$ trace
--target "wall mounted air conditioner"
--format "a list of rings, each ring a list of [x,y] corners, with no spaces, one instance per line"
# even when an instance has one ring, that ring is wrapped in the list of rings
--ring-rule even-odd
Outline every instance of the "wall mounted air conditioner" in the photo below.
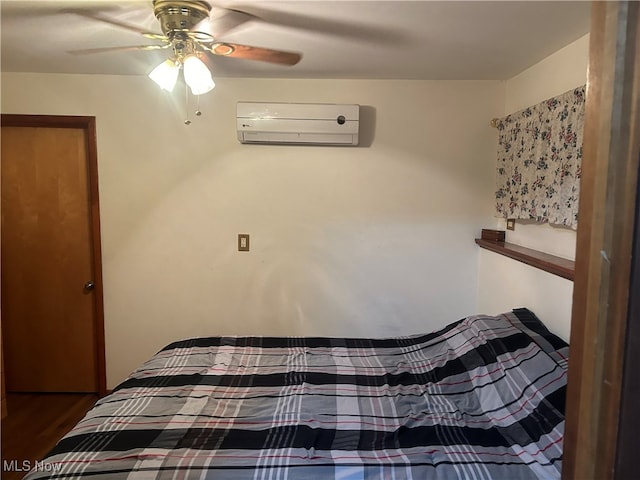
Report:
[[[237,102],[237,136],[240,143],[279,144],[335,145],[352,146],[358,145],[359,119],[359,105],[278,103]]]

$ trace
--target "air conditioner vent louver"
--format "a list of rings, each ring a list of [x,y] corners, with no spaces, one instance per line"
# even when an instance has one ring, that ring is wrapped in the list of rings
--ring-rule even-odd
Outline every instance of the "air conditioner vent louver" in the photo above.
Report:
[[[359,105],[326,104],[271,103],[251,102],[237,102],[237,138],[242,143],[281,144],[314,145],[334,145],[353,146],[358,145],[359,119]]]

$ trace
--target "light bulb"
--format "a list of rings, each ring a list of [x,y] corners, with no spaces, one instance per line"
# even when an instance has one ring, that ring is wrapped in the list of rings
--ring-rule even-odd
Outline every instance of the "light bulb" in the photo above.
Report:
[[[171,92],[176,84],[180,68],[180,67],[173,59],[168,59],[156,67],[148,76],[164,90]]]
[[[200,95],[211,91],[215,86],[215,85],[210,72],[206,65],[196,55],[188,55],[183,62],[184,68],[184,74],[185,80],[194,95]]]

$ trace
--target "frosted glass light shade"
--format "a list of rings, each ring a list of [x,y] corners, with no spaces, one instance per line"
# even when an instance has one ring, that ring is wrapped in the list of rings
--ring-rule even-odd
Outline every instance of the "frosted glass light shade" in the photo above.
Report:
[[[185,80],[194,95],[200,95],[211,91],[215,86],[215,85],[210,72],[206,65],[195,55],[191,55],[186,57],[183,63]]]
[[[148,76],[163,89],[171,92],[176,84],[180,68],[178,64],[170,59],[168,59],[156,67]]]

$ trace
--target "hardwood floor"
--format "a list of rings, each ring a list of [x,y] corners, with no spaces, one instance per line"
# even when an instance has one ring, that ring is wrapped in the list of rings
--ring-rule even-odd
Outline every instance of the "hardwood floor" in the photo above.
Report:
[[[73,427],[97,401],[98,396],[93,394],[34,394],[8,393],[6,398],[8,415],[2,422],[1,428],[2,446],[2,469],[1,479],[6,480],[15,480],[23,478],[29,466],[33,466],[37,460],[41,460],[55,445],[59,439]]]

